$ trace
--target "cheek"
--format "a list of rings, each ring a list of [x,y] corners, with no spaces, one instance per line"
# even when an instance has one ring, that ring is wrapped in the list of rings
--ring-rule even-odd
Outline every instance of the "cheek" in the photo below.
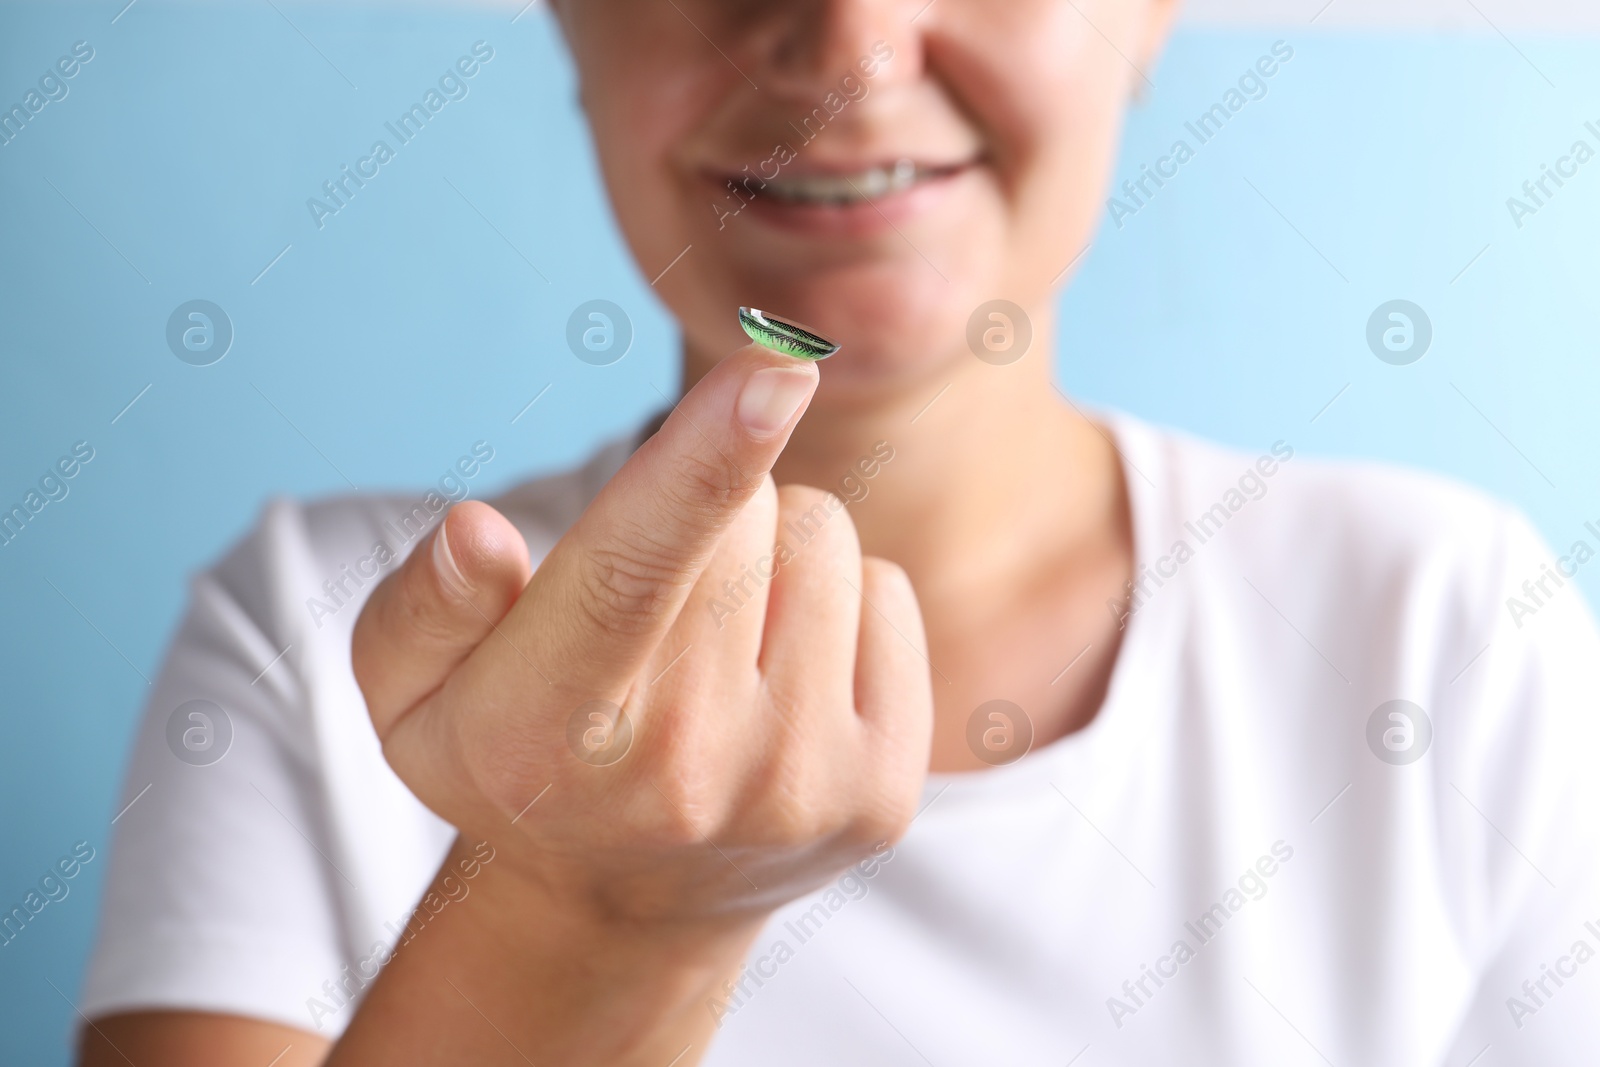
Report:
[[[997,6],[968,2],[959,9],[937,39],[929,42],[930,55],[953,96],[960,99],[1003,157],[1031,157],[1044,146],[1057,146],[1070,153],[1073,146],[1061,143],[1097,117],[1120,112],[1131,80],[1139,77],[1122,55],[1136,55],[1132,40],[1142,0],[1029,0]]]
[[[948,9],[946,31],[929,41],[931,62],[951,93],[986,133],[993,164],[991,175],[1004,213],[1003,254],[990,284],[1021,304],[1043,294],[1052,280],[1090,240],[1101,204],[1131,83],[1141,79],[1124,57],[1139,55],[1135,41],[1143,4],[1134,0],[1025,0],[997,6],[959,0]]]
[[[1144,80],[1125,57],[1137,56],[1135,3],[1083,4],[1085,14],[1115,42],[1115,48],[1070,5],[1052,5],[1053,14],[1038,17],[1038,33],[1019,49],[1006,70],[1005,105],[995,120],[1012,155],[1006,172],[1018,231],[1014,234],[1018,267],[1036,274],[1054,264],[1042,278],[1046,285],[1092,239],[1103,205],[1129,95]]]
[[[698,64],[688,63],[675,67],[657,58],[644,65],[610,62],[587,75],[585,105],[602,173],[618,223],[643,271],[653,276],[687,244],[691,204],[685,203],[692,191],[691,176],[677,161],[678,148],[693,136],[715,94],[708,90]],[[711,217],[709,202],[702,210]]]

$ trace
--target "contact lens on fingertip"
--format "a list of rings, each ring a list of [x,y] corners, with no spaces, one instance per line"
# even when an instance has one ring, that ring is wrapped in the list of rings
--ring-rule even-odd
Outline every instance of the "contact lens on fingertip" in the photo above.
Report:
[[[798,358],[813,360],[821,360],[837,352],[840,346],[806,327],[792,322],[779,319],[755,308],[740,307],[738,313],[740,324],[744,330],[754,341],[772,350]]]

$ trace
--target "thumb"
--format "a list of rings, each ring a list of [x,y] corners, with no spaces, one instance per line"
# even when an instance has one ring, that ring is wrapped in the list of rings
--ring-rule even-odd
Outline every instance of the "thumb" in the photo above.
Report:
[[[532,576],[527,544],[511,522],[488,504],[469,500],[454,507],[436,529],[430,543],[420,547],[372,593],[356,623],[352,641],[352,667],[380,739],[386,738],[396,721],[444,682],[460,663],[498,626]]]

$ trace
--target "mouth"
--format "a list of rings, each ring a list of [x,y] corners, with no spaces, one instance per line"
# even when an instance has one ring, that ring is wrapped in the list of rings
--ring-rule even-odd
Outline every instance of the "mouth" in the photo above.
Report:
[[[821,232],[836,236],[867,236],[931,209],[956,180],[976,166],[976,159],[955,163],[927,163],[904,157],[889,161],[851,167],[819,165],[786,167],[773,177],[755,176],[747,169],[744,173],[708,172],[706,177],[718,192],[724,210],[732,214],[749,213],[784,230]]]
[[[872,166],[850,173],[781,174],[768,182],[763,192],[781,202],[791,204],[842,207],[884,199],[951,175],[963,168],[963,164],[938,166],[921,164],[906,157],[889,164]]]

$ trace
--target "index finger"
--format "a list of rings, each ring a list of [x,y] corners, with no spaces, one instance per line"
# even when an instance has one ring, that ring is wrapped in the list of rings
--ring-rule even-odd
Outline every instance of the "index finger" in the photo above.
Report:
[[[542,655],[560,674],[556,684],[583,690],[629,679],[672,624],[724,532],[767,477],[815,390],[819,373],[813,363],[751,344],[719,363],[685,395],[657,433],[642,445],[615,475],[541,565],[519,607],[540,618],[532,621]],[[520,628],[525,614],[514,609],[513,618]]]

